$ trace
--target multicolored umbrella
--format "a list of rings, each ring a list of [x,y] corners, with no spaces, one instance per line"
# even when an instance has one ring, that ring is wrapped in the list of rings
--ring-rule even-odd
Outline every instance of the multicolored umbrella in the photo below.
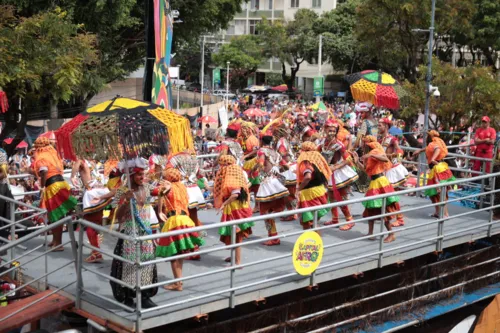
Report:
[[[194,147],[189,123],[187,119],[158,105],[126,98],[118,97],[92,107],[81,113],[56,131],[57,147],[61,155],[65,158],[74,160],[78,157],[83,158],[102,160],[113,158],[119,159],[140,156],[149,156],[153,154],[163,155],[183,151]]]
[[[345,80],[349,82],[353,98],[358,101],[369,102],[377,106],[381,106],[391,109],[400,109],[400,101],[408,95],[395,79],[389,74],[373,70],[367,70],[360,72],[345,76]]]
[[[288,91],[288,86],[286,84],[282,84],[271,88],[273,90],[277,91],[284,92]],[[291,89],[296,90],[296,88],[294,87]]]
[[[251,117],[262,117],[267,115],[268,114],[260,109],[253,107],[255,108],[251,108],[243,112],[246,116]]]
[[[206,115],[202,117],[197,120],[198,122],[203,123],[219,123],[217,122],[219,121],[214,118],[208,115]]]

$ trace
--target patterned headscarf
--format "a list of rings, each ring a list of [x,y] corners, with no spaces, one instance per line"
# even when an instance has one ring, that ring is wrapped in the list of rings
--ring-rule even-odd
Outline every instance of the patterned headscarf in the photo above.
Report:
[[[330,179],[332,172],[327,162],[324,158],[318,151],[317,145],[312,142],[304,142],[301,146],[301,152],[297,161],[297,165],[301,166],[300,165],[302,162],[307,161],[311,163],[324,175],[326,179]],[[299,173],[299,168],[297,168],[297,173]],[[298,174],[298,178],[300,178]]]
[[[248,191],[247,185],[247,181],[243,173],[244,172],[240,166],[236,165],[236,161],[234,157],[230,155],[222,155],[219,161],[220,168],[216,175],[214,187],[214,208],[220,208],[225,198],[229,197],[234,190],[242,190]]]
[[[431,138],[438,137],[440,137],[439,131],[438,133],[436,130],[430,130],[429,129],[428,134]]]
[[[175,168],[168,168],[165,172],[165,178],[170,182],[179,182],[182,178],[180,171]]]
[[[46,147],[50,145],[50,142],[49,138],[45,137],[39,137],[35,140],[34,145],[35,149],[38,149]]]
[[[364,143],[369,147],[372,149],[382,149],[383,151],[383,148],[380,143],[378,143],[377,139],[373,136],[372,135],[368,135],[363,138]]]

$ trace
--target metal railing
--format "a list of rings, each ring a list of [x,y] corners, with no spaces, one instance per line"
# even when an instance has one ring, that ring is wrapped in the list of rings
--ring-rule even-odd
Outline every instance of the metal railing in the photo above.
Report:
[[[169,279],[146,285],[140,284],[140,268],[156,264],[163,264],[179,259],[185,259],[194,254],[188,253],[141,262],[140,257],[142,243],[160,238],[184,234],[187,230],[181,230],[136,237],[117,232],[83,219],[76,219],[71,222],[70,216],[15,241],[10,241],[0,247],[0,251],[11,250],[57,226],[67,224],[72,250],[72,261],[66,265],[75,263],[76,279],[65,286],[56,289],[56,291],[76,283],[75,307],[80,309],[87,294],[114,305],[124,310],[135,313],[135,321],[136,331],[141,331],[143,316],[154,311],[170,309],[175,306],[218,296],[227,299],[227,307],[235,307],[237,292],[256,287],[264,287],[271,282],[293,277],[307,281],[312,286],[316,284],[318,274],[351,264],[361,259],[377,258],[377,267],[384,267],[384,258],[393,253],[403,253],[419,245],[432,244],[433,250],[442,251],[445,241],[458,237],[462,234],[484,229],[488,237],[500,232],[492,229],[499,221],[493,221],[493,210],[500,207],[494,204],[494,195],[500,191],[495,189],[495,179],[500,173],[490,173],[471,178],[460,179],[449,183],[426,186],[416,189],[409,189],[377,196],[384,201],[380,215],[368,217],[362,217],[352,221],[325,226],[319,224],[317,210],[362,203],[375,197],[353,199],[310,208],[299,209],[224,222],[224,226],[232,228],[231,245],[221,245],[199,250],[196,254],[203,255],[230,250],[230,266],[222,268],[216,268],[200,273]],[[379,221],[378,232],[348,240],[324,243],[324,250],[336,248],[345,245],[358,243],[373,237],[378,239],[378,250],[351,256],[341,260],[329,261],[324,259],[316,271],[309,276],[301,277],[290,264],[290,269],[276,276],[266,276],[257,281],[236,283],[235,272],[240,268],[262,265],[291,257],[292,252],[271,257],[264,256],[238,265],[235,264],[235,250],[239,247],[246,247],[270,240],[290,238],[302,234],[304,230],[287,232],[274,236],[236,243],[237,225],[246,222],[264,223],[265,219],[274,219],[313,211],[314,217],[312,231],[320,232],[337,228],[350,223],[357,223],[375,220]],[[401,197],[430,189],[439,189],[441,202],[410,207],[399,211],[403,214],[439,206],[439,218],[398,228],[391,231],[384,231],[384,217],[395,216],[395,212],[387,212],[386,199],[396,194]],[[212,290],[208,293],[201,293],[187,299],[159,304],[155,307],[144,309],[141,305],[141,295],[147,290],[177,282],[196,281],[202,278],[229,271],[230,276],[226,286],[219,290]],[[82,261],[84,248],[101,252],[105,256],[133,265],[137,268],[136,283],[132,285],[87,265]],[[90,227],[98,231],[120,239],[134,242],[136,250],[136,261],[131,261],[113,253],[84,243],[82,227]],[[135,290],[136,300],[135,309],[127,306],[111,298],[95,292],[86,287],[82,277],[84,271],[91,273],[125,287]],[[387,245],[384,241],[384,237],[391,233],[399,233],[420,228],[428,228],[435,225],[435,236],[419,239],[399,245]],[[489,180],[490,186],[481,193],[445,201],[447,187],[466,184],[472,181],[484,181]],[[451,216],[444,216],[444,205],[457,201],[479,197],[487,205],[476,210],[470,210]],[[489,212],[488,218],[481,223],[463,227],[457,226],[454,230],[445,232],[444,225],[450,221],[485,211]],[[218,229],[222,224],[214,224],[190,228],[188,232],[198,232]],[[37,279],[46,279],[61,267],[50,272],[46,272]],[[45,252],[35,258],[47,257],[47,247]],[[28,250],[23,256],[36,251],[36,248]],[[76,234],[76,225],[80,225],[80,232]],[[210,158],[215,156],[210,155],[199,158]],[[37,212],[41,210],[29,207]]]

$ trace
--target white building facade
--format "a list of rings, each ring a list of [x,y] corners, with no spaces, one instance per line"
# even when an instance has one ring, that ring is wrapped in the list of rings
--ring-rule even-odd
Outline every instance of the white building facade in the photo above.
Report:
[[[279,19],[293,20],[295,13],[300,9],[312,9],[320,15],[324,12],[335,9],[343,0],[250,0],[242,5],[242,12],[235,15],[233,22],[231,22],[229,27],[226,32],[227,40],[234,36],[252,34],[258,34],[258,25],[263,16],[269,20],[281,20]],[[311,64],[304,62],[301,66],[297,75],[298,80],[297,87],[306,93],[312,93],[313,78],[319,75],[317,64]],[[270,59],[261,65],[254,79],[249,84],[255,83],[262,84],[265,80],[265,74],[270,72],[281,73],[281,63],[276,59]],[[323,64],[322,68],[321,75],[325,76],[333,73],[332,67],[327,64]]]

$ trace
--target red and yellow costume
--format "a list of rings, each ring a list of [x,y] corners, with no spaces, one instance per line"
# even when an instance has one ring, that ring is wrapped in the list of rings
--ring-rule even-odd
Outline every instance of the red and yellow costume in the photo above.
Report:
[[[182,176],[178,169],[170,168],[165,171],[165,178],[170,184],[170,188],[166,194],[160,194],[159,207],[160,215],[163,219],[164,224],[162,228],[162,233],[179,230],[186,230],[186,233],[178,235],[164,237],[159,239],[156,249],[156,256],[163,257],[167,257],[188,252],[192,252],[199,246],[203,245],[204,241],[199,236],[197,232],[189,232],[189,228],[195,227],[195,223],[191,219],[188,214],[188,206],[189,200],[187,191],[185,185],[181,182]]]
[[[221,222],[231,221],[251,217],[252,215],[252,208],[250,207],[249,192],[247,184],[247,180],[243,171],[240,166],[236,165],[236,160],[230,155],[220,156],[219,163],[220,168],[216,175],[214,187],[214,208],[221,208],[224,202],[233,194],[238,194],[238,198],[227,205],[223,207]],[[252,234],[252,230],[253,222],[246,222],[238,225],[236,233],[236,242],[238,243]],[[231,245],[231,233],[232,227],[221,226],[219,229],[220,240],[227,245]]]
[[[395,192],[393,187],[385,176],[385,172],[391,168],[392,164],[390,161],[386,162],[382,162],[372,157],[368,157],[365,162],[365,170],[367,174],[371,179],[368,190],[365,197],[374,197],[383,194],[391,193]],[[374,198],[374,199],[362,202],[365,209],[363,213],[363,217],[370,217],[382,214],[383,199],[379,198]],[[377,155],[384,155],[385,153],[382,146],[379,144],[374,136],[369,135],[363,138],[366,145],[371,149],[370,154]],[[400,210],[399,203],[399,197],[395,195],[386,198],[386,213],[397,212]],[[388,216],[384,218],[387,224],[392,217]]]
[[[432,129],[428,134],[432,141],[431,143],[427,145],[425,152],[430,169],[430,172],[428,176],[427,185],[433,185],[441,183],[451,182],[455,180],[453,174],[449,168],[447,163],[442,160],[448,155],[448,150],[443,140],[439,138],[439,133]],[[435,203],[440,202],[439,193],[438,189],[430,189],[424,191],[424,194],[428,196],[434,204]],[[431,164],[434,153],[436,149],[439,149],[439,154],[435,160],[436,164]],[[446,201],[448,198],[448,193],[446,193]]]
[[[256,153],[259,148],[259,140],[256,136],[253,130],[250,123],[242,123],[240,131],[240,143],[245,156],[252,153]],[[247,172],[249,180],[251,184],[250,191],[251,192],[256,194],[258,190],[260,183],[260,178],[257,171],[252,172],[257,164],[257,160],[256,156],[252,156],[246,158],[243,165],[243,169]]]
[[[317,146],[312,142],[304,142],[301,146],[301,152],[297,161],[297,175],[298,183],[302,184],[307,174],[311,175],[310,181],[303,189],[299,191],[298,208],[305,208],[328,204],[327,187],[327,180],[331,177],[332,173],[326,161],[323,157],[317,150]],[[314,212],[310,211],[302,214],[301,219],[301,223],[304,229],[309,229],[313,227]],[[327,209],[318,209],[317,216],[318,221],[322,217],[328,213]]]
[[[70,187],[63,177],[63,164],[56,151],[50,144],[50,139],[41,137],[35,141],[35,157],[34,170],[39,179],[41,172],[46,171],[46,177],[45,187],[41,201],[41,207],[47,209],[49,223],[56,222],[62,218],[76,206],[77,200],[70,193]]]

